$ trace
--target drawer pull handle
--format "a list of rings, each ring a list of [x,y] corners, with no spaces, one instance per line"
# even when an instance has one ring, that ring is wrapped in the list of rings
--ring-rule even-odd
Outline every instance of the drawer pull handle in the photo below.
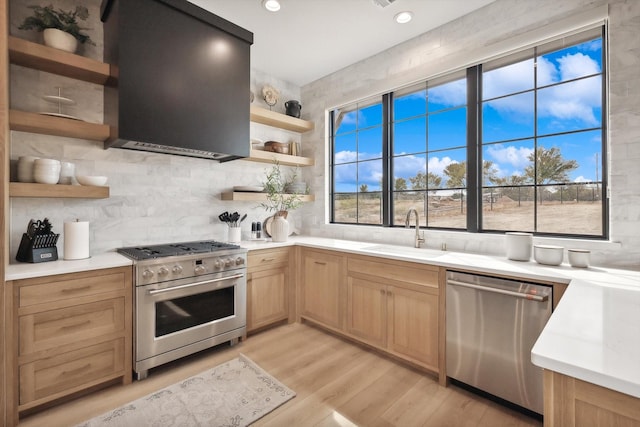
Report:
[[[326,262],[315,261],[314,260],[315,264],[322,265],[326,265]]]
[[[63,289],[60,291],[63,293],[73,293],[88,290],[92,287],[89,285],[86,286],[81,287],[77,288]]]
[[[273,258],[263,258],[261,262],[270,262],[276,260]]]
[[[65,330],[69,329],[73,329],[85,326],[91,324],[91,320],[86,320],[86,321],[79,323],[78,323],[71,325],[62,326],[60,329]]]
[[[92,364],[88,363],[78,368],[68,371],[63,371],[60,376],[65,376],[70,375],[77,374],[86,370],[90,368]]]

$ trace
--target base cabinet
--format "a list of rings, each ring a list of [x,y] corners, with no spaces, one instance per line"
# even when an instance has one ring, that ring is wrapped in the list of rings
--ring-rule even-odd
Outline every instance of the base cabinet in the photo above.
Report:
[[[250,251],[248,257],[247,284],[247,332],[252,332],[279,322],[288,320],[290,316],[290,301],[291,297],[290,248]]]
[[[549,370],[544,370],[544,427],[578,427],[582,426],[601,427],[640,427],[640,398],[628,395]]]
[[[430,266],[383,260],[351,256],[348,260],[346,332],[355,338],[433,371],[439,373],[439,329],[439,268]]]
[[[9,281],[5,287],[5,309],[12,326],[9,330],[13,331],[7,340],[8,366],[13,366],[7,380],[9,420],[17,424],[18,414],[23,411],[32,410],[52,401],[116,380],[126,384],[132,381],[132,267],[122,267],[28,279]]]
[[[302,248],[301,259],[300,308],[301,317],[316,321],[331,329],[339,331],[344,331],[344,319],[346,290],[344,285],[346,277],[346,261],[344,255],[337,255],[328,251],[313,250]]]

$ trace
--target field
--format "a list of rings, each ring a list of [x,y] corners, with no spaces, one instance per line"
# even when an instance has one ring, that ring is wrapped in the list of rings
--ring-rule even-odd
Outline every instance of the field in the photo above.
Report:
[[[538,225],[535,231],[547,233],[602,235],[602,204],[598,201],[594,202],[588,201],[582,202],[572,201],[545,201],[537,206]],[[428,213],[428,226],[433,227],[456,228],[466,228],[466,208],[460,199],[447,197],[443,198],[429,198],[427,210],[423,199],[399,199],[395,200],[394,221],[396,225],[404,225],[407,211],[411,208],[416,208],[420,214],[421,226],[427,226],[426,209]],[[494,201],[488,200],[484,202],[483,217],[483,230],[524,231],[534,231],[534,201],[515,201],[507,197],[503,197]],[[355,223],[358,217],[361,224],[381,224],[381,204],[379,198],[365,197],[361,196],[358,203],[355,198],[336,201],[336,222]]]

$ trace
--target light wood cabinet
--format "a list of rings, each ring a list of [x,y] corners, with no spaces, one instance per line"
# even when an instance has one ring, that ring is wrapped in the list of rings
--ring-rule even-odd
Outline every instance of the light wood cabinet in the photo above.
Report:
[[[290,249],[286,248],[250,251],[248,255],[247,286],[247,332],[252,332],[260,329],[290,319],[291,284],[290,261]]]
[[[44,404],[118,379],[124,384],[132,382],[132,267],[121,267],[6,282],[5,290],[5,310],[12,326],[6,329],[12,331],[7,340],[7,365],[14,367],[6,382],[11,390],[8,411],[15,423],[20,412],[37,408]]]
[[[603,427],[640,427],[640,399],[632,396],[609,389],[549,370],[544,370],[544,427],[578,427],[582,426]]]
[[[439,268],[430,266],[372,258],[350,256],[348,260],[346,332],[356,338],[411,362],[438,373],[439,369],[440,337],[439,304]]]
[[[301,278],[299,300],[300,314],[301,318],[315,321],[331,329],[339,331],[344,331],[344,316],[346,304],[346,290],[345,286],[346,274],[346,259],[343,255],[325,251],[303,248],[301,252]]]

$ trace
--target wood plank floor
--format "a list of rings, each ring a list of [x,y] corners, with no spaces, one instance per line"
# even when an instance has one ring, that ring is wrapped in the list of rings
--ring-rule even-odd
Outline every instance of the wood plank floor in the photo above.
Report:
[[[21,419],[20,427],[44,426],[51,427],[71,426],[236,357],[240,351],[297,393],[296,397],[257,422],[257,426],[408,426],[456,426],[542,426],[541,422],[470,393],[455,386],[441,387],[433,377],[308,325],[302,324],[291,324],[278,327],[250,337],[234,347],[222,346],[152,370],[148,378],[127,386],[116,385],[39,413]]]

